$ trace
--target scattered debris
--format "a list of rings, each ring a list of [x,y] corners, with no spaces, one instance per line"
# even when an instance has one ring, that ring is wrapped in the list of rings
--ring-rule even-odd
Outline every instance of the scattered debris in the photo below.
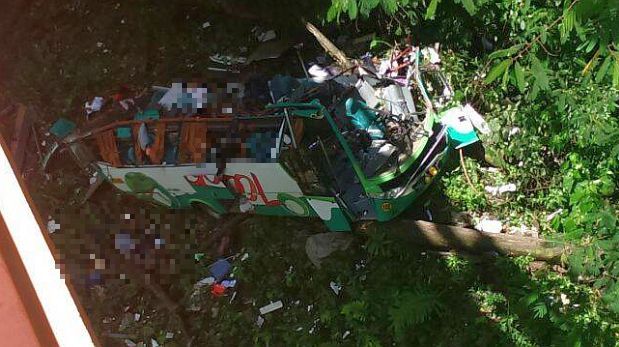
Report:
[[[240,260],[243,262],[244,261],[245,261],[249,258],[249,254],[248,253],[244,253],[241,258]]]
[[[210,55],[209,59],[214,62],[220,64],[229,66],[234,65],[238,65],[247,63],[247,58],[243,57],[237,57],[229,55],[214,54],[216,55]]]
[[[283,304],[281,300],[278,300],[278,301],[270,303],[270,304],[264,306],[259,309],[261,315],[265,315],[266,314],[277,310],[282,308],[283,306]]]
[[[172,339],[174,337],[174,333],[172,332],[167,332],[165,336],[166,339]]]
[[[532,227],[528,227],[523,224],[522,224],[518,227],[513,226],[509,227],[508,232],[510,234],[514,234],[531,237],[537,238],[539,237],[539,233],[537,229],[537,228]]]
[[[49,129],[49,133],[55,136],[59,140],[63,139],[71,133],[77,127],[75,123],[65,118],[58,118],[54,123]],[[41,144],[44,146],[46,144]]]
[[[260,327],[264,324],[265,320],[261,315],[259,315],[256,320],[256,324],[259,328]]]
[[[194,286],[195,287],[202,287],[208,285],[213,285],[211,284],[215,283],[215,278],[211,276],[208,276],[198,281]]]
[[[85,103],[85,107],[87,119],[89,119],[89,117],[92,113],[100,111],[104,103],[104,98],[99,96],[95,96],[91,102],[87,102]]]
[[[556,216],[561,214],[563,211],[562,207],[561,209],[560,207],[559,209],[553,212],[546,216],[546,221],[549,222],[553,220]]]
[[[101,174],[98,173],[100,172],[95,172],[94,175],[89,178],[89,187],[81,198],[80,200],[80,204],[82,204],[86,202],[97,190],[105,181],[105,177]]]
[[[139,313],[135,313],[134,316],[134,321],[137,322],[140,320],[141,316],[141,314]]]
[[[320,268],[322,260],[338,250],[346,250],[352,242],[353,236],[348,233],[327,232],[313,235],[307,238],[305,247],[306,253],[313,264],[318,268]]]
[[[211,293],[212,295],[217,297],[221,296],[225,293],[226,289],[226,287],[219,283],[216,283],[211,286]]]
[[[234,280],[225,280],[221,281],[221,285],[226,288],[232,288],[236,286],[237,281],[233,279]]]
[[[211,26],[211,23],[208,21],[207,21],[203,23],[201,27],[204,29],[205,29]]]
[[[347,330],[346,333],[345,331],[342,337],[342,339],[345,339],[351,334],[350,331]]]
[[[565,306],[569,305],[571,301],[569,299],[566,294],[562,293],[561,292],[560,297],[561,303]]]
[[[151,338],[151,347],[158,347],[160,346],[158,342],[154,339]]]
[[[339,295],[340,291],[342,290],[342,286],[333,281],[330,282],[330,287],[335,294],[338,295]]]
[[[261,42],[266,42],[272,40],[274,40],[277,36],[274,30],[268,30],[268,31],[257,33],[256,36],[257,40]]]
[[[512,183],[511,183],[499,186],[486,186],[485,189],[486,192],[494,196],[499,196],[504,194],[508,192],[514,192],[517,190],[517,186]]]
[[[483,232],[492,233],[501,233],[503,226],[502,222],[498,220],[488,219],[482,219],[476,226],[475,224],[475,229],[476,229]]]
[[[56,223],[56,221],[50,216],[48,216],[47,229],[50,234],[54,233],[59,230],[60,230],[60,224]]]
[[[483,171],[484,171],[492,173],[498,173],[501,171],[498,168],[494,167],[483,167],[479,168]]]
[[[208,267],[211,274],[215,279],[216,283],[222,280],[225,276],[227,276],[231,269],[231,265],[227,260],[223,259],[220,259]]]

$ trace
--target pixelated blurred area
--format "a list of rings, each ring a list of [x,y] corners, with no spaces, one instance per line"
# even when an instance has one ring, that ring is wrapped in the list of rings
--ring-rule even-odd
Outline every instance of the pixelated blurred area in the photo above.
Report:
[[[194,114],[228,115],[240,110],[255,111],[271,100],[262,91],[261,75],[301,73],[294,50],[285,51],[278,59],[258,60],[237,73],[241,66],[226,57],[249,56],[261,43],[257,35],[273,30],[278,35],[261,54],[267,56],[309,38],[299,20],[327,8],[329,1],[291,2],[203,1],[199,2],[40,1],[15,0],[0,12],[0,131],[7,139],[15,135],[15,116],[18,105],[27,105],[27,122],[23,124],[25,154],[22,174],[58,252],[59,267],[64,275],[71,279],[95,329],[105,346],[155,345],[180,346],[195,338],[194,345],[231,346],[237,343],[225,339],[212,325],[218,310],[230,304],[231,291],[222,302],[214,300],[208,291],[199,293],[196,312],[186,310],[199,281],[210,275],[209,266],[219,258],[237,256],[229,260],[242,287],[243,270],[240,266],[247,237],[256,245],[265,243],[267,229],[292,230],[303,236],[320,222],[294,221],[265,218],[254,221],[233,220],[221,222],[196,211],[171,211],[116,192],[105,185],[91,193],[88,188],[96,179],[78,166],[68,152],[60,152],[44,173],[36,167],[55,140],[66,135],[72,127],[111,120],[95,111],[101,103],[110,105],[112,113],[134,112],[137,105],[127,98],[141,95],[150,86],[172,86],[167,106],[160,109],[163,118]],[[229,130],[232,135],[197,144],[211,161],[220,162],[220,158],[266,162],[275,160],[272,152],[277,136],[276,131],[250,133],[241,127]],[[248,292],[232,303],[239,306],[238,312],[251,308],[250,297],[267,300],[262,294]],[[170,127],[165,144],[175,142],[181,134]],[[252,254],[258,272],[271,266]],[[278,255],[275,244],[266,248],[266,254]],[[283,233],[279,245],[289,241],[292,234]],[[179,153],[178,160],[194,160],[186,154]],[[132,160],[128,154],[120,160]]]

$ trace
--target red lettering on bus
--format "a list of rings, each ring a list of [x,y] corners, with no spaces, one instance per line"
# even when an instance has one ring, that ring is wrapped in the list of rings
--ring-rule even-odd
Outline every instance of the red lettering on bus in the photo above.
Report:
[[[276,206],[281,205],[281,202],[277,200],[270,200],[266,195],[258,177],[254,173],[250,173],[251,178],[243,174],[227,175],[220,177],[212,175],[212,178],[207,175],[190,175],[186,176],[187,181],[194,186],[201,186],[203,187],[211,185],[219,185],[223,182],[231,182],[236,192],[237,193],[243,195],[248,194],[247,198],[251,201],[257,201],[259,198],[266,206]]]

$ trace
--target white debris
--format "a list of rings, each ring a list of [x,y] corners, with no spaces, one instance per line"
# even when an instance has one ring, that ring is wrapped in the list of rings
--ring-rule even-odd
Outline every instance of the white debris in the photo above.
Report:
[[[489,126],[484,119],[470,104],[466,104],[462,109],[469,119],[475,128],[479,130],[483,134],[490,134],[491,131]]]
[[[313,305],[308,305],[307,308],[307,312],[309,312],[313,309]]]
[[[303,329],[303,327],[299,327],[295,330],[298,332],[302,331]]]
[[[508,134],[509,137],[513,136],[521,132],[521,129],[518,127],[515,127],[511,128]]]
[[[172,332],[167,332],[165,336],[166,339],[172,339],[174,337],[174,333]]]
[[[492,173],[498,173],[501,171],[497,168],[493,167],[483,167],[479,168],[483,171],[484,171]]]
[[[264,324],[265,320],[260,314],[257,318],[256,323],[257,326],[260,327]]]
[[[243,57],[234,57],[236,56],[227,55],[216,54],[214,55],[208,56],[210,60],[216,63],[229,66],[234,65],[240,64],[244,64],[247,62],[247,58]]]
[[[330,283],[330,287],[335,294],[338,295],[340,294],[338,293],[342,290],[342,286],[338,284],[335,282],[331,281]]]
[[[347,330],[346,333],[345,331],[342,337],[342,339],[345,339],[351,334],[350,331]]]
[[[549,222],[555,218],[553,217],[555,217],[563,212],[563,209],[561,208],[557,210],[548,215],[547,214],[546,221],[548,221]]]
[[[99,48],[103,47],[104,43],[102,42],[98,42],[97,41],[96,46]]]
[[[330,74],[328,70],[318,65],[314,64],[308,69],[308,73],[313,76],[316,77],[323,77],[325,78],[330,76]]]
[[[511,183],[499,186],[487,186],[485,187],[485,191],[495,196],[499,196],[505,193],[510,192],[514,192],[517,190],[517,186],[512,183]]]
[[[569,305],[570,303],[570,301],[566,294],[562,293],[561,292],[560,297],[561,301],[563,305]]]
[[[220,283],[226,288],[232,288],[236,286],[237,281],[235,280],[224,280]]]
[[[56,221],[49,216],[48,218],[47,227],[48,232],[51,234],[55,232],[60,229],[60,224],[56,223]]]
[[[213,284],[215,282],[215,278],[211,276],[208,276],[198,281],[194,286],[195,287],[199,288],[204,286]]]
[[[376,96],[375,90],[369,83],[365,81],[360,79],[355,86],[360,95],[369,107],[374,108],[379,104],[379,100]]]
[[[517,234],[530,237],[534,237],[537,238],[539,234],[538,229],[534,227],[527,227],[526,225],[522,224],[519,227],[511,226],[508,231],[509,234]]]
[[[136,347],[137,345],[136,343],[129,339],[125,339],[123,342],[125,343],[125,346],[130,347]]]
[[[434,48],[430,47],[427,47],[421,50],[424,56],[429,58],[430,63],[434,64],[438,64],[441,63],[441,60],[438,53]]]
[[[259,309],[261,315],[263,315],[274,311],[282,308],[283,306],[283,304],[281,300],[278,300],[278,301],[270,303],[270,304],[264,306]]]
[[[202,24],[202,28],[205,29],[211,26],[211,23],[207,21]]]
[[[267,30],[269,31],[259,33],[255,36],[257,37],[258,41],[263,42],[269,41],[274,39],[277,37],[275,31],[273,30]]]
[[[243,254],[243,255],[240,260],[242,261],[246,261],[249,257],[249,254],[247,253]]]
[[[137,322],[140,320],[141,316],[141,314],[139,313],[135,313],[134,316],[134,321]]]
[[[87,116],[95,112],[100,111],[102,107],[104,102],[104,98],[99,96],[97,96],[93,98],[91,102],[86,102],[85,104],[85,108],[87,115]]]
[[[154,339],[151,338],[151,347],[158,347],[160,346],[158,342]]]
[[[487,219],[483,219],[475,226],[475,230],[476,229],[483,232],[492,233],[500,233],[502,230],[503,226],[501,221],[497,220]]]

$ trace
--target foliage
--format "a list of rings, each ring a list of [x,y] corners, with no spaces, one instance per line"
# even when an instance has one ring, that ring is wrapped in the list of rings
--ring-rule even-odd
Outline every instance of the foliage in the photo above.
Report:
[[[346,12],[347,5],[372,9],[396,20],[399,26],[408,26],[400,19],[411,17],[413,11],[417,30],[391,30],[383,39],[413,34],[413,40],[424,42],[442,41],[445,69],[450,72],[458,100],[472,103],[484,113],[494,132],[484,139],[487,161],[501,168],[500,175],[480,171],[479,167],[467,161],[466,166],[475,189],[469,186],[459,169],[443,179],[444,192],[452,205],[461,210],[490,213],[512,223],[534,224],[549,237],[562,238],[576,245],[566,261],[569,268],[568,276],[554,273],[545,274],[522,306],[532,319],[548,325],[571,326],[562,339],[552,340],[554,345],[612,345],[612,334],[592,336],[589,329],[594,325],[601,332],[615,324],[619,310],[619,237],[617,175],[619,171],[619,120],[617,106],[619,98],[619,3],[615,0],[561,0],[545,2],[468,0],[394,1],[395,5],[386,6],[374,1],[332,0],[333,19]],[[509,309],[497,323],[515,345],[549,345],[549,340],[530,338],[530,331],[523,331],[523,317]],[[514,194],[501,198],[490,198],[483,193],[483,184],[514,182],[520,188]],[[565,315],[557,315],[557,292],[573,297],[565,290],[587,300],[580,307],[563,308]],[[476,296],[496,312],[511,301],[493,293],[476,292]]]

